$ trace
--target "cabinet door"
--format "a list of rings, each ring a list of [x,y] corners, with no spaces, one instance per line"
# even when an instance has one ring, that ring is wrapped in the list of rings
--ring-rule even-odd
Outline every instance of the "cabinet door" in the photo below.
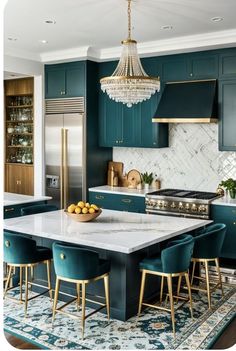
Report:
[[[121,105],[121,113],[122,113],[120,121],[121,125],[121,140],[119,140],[119,142],[117,146],[121,146],[126,147],[124,146],[135,147],[137,144],[137,140],[136,135],[137,137],[137,131],[138,115],[139,105],[134,105],[130,108],[125,105],[122,105],[121,103],[117,103]]]
[[[85,66],[82,62],[75,66],[66,66],[65,77],[65,97],[73,97],[84,96],[85,94]]]
[[[198,55],[197,54],[193,54],[188,57],[188,74],[190,78],[196,79],[200,79],[217,78],[218,76],[218,55],[212,55],[207,53],[203,53]]]
[[[229,78],[235,78],[236,74],[236,49],[231,49],[233,50],[227,50],[227,52],[223,54],[220,54],[219,59],[219,78],[224,78],[222,79]]]
[[[7,166],[6,164],[6,192],[10,192],[15,193],[27,195],[33,195],[34,191],[33,172],[33,166],[17,165],[12,165],[8,164]]]
[[[166,82],[171,81],[175,81],[189,79],[188,70],[186,56],[182,55],[178,57],[175,56],[170,58],[163,59],[162,66],[162,81]]]
[[[221,257],[224,257],[234,259],[236,258],[236,250],[235,252],[236,244],[236,207],[217,205],[212,205],[211,208],[211,217],[214,221],[216,223],[225,223],[227,227],[226,235],[224,241],[223,246],[221,252]]]
[[[236,103],[236,79],[232,80],[225,80],[219,82],[219,113],[220,117],[219,126],[219,150],[224,151],[236,151]]]
[[[121,104],[115,102],[108,97],[106,93],[100,93],[99,112],[99,121],[100,127],[99,136],[100,134],[99,141],[99,145],[109,147],[115,146],[119,146],[120,142],[122,139],[122,117]]]
[[[46,67],[45,78],[45,97],[48,98],[58,98],[65,97],[66,92],[65,88],[65,71],[66,70],[61,67],[55,68]]]

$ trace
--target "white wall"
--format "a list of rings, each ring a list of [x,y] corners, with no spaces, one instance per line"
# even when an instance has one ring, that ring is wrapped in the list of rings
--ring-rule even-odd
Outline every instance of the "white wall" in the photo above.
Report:
[[[30,60],[15,57],[7,55],[4,55],[4,71],[18,73],[34,77],[34,141],[34,195],[44,195],[45,189],[45,185],[44,181],[45,177],[44,164],[44,66],[42,63]]]
[[[215,191],[222,179],[226,179],[230,177],[236,178],[236,152],[220,152],[218,149],[218,124],[169,124],[170,133],[169,137],[170,147],[162,149],[126,148],[113,148],[113,161],[124,162],[125,173],[132,169],[136,169],[142,172],[153,172],[161,182],[162,188],[170,187],[174,188],[211,191]]]

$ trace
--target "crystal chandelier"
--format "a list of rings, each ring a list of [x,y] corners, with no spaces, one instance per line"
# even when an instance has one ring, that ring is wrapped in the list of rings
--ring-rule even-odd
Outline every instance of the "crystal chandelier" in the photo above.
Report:
[[[133,105],[146,100],[150,98],[155,92],[160,90],[160,81],[159,77],[149,77],[144,70],[140,61],[137,50],[137,42],[131,38],[131,0],[128,0],[128,38],[122,41],[123,48],[120,60],[115,70],[111,76],[102,78],[100,81],[102,91],[107,93],[109,97],[117,102],[121,102],[129,107]]]

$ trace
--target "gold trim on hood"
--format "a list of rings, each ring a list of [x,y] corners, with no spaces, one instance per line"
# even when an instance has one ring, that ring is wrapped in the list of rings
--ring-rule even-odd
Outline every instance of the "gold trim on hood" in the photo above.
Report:
[[[218,121],[218,119],[216,118],[208,118],[210,117],[202,118],[165,118],[157,117],[159,118],[152,118],[152,122],[155,123],[217,123]]]

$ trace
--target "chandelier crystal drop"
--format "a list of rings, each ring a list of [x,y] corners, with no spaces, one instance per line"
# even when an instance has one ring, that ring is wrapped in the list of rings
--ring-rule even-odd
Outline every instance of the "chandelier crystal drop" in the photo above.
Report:
[[[137,50],[137,42],[131,38],[131,0],[128,0],[128,39],[123,41],[122,42],[123,47],[121,56],[118,64],[115,70],[111,76],[103,78],[100,81],[102,91],[107,93],[109,97],[117,102],[121,102],[129,107],[133,105],[146,100],[150,98],[155,92],[160,90],[160,81],[159,77],[149,77],[144,70],[140,61]]]

